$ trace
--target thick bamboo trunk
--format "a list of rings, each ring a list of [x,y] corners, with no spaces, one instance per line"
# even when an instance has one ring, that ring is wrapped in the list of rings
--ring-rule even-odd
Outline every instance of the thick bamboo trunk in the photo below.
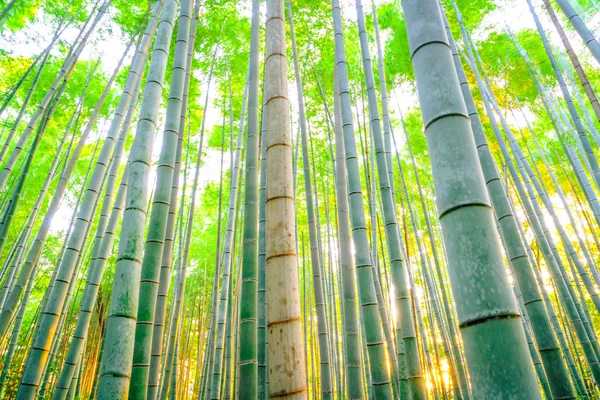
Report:
[[[561,357],[557,341],[552,331],[552,327],[535,280],[533,270],[534,266],[529,264],[526,252],[522,241],[519,235],[516,221],[509,205],[506,190],[503,186],[487,142],[479,116],[450,30],[446,22],[446,30],[453,53],[454,63],[470,118],[479,158],[486,183],[502,238],[503,238],[510,265],[517,280],[536,340],[544,366],[552,391],[557,398],[574,398],[574,393],[568,378],[566,367]],[[461,29],[465,29],[461,20]]]
[[[307,391],[305,376],[305,359],[302,349],[302,329],[300,315],[300,297],[297,268],[296,240],[294,224],[296,210],[294,193],[292,186],[292,157],[290,131],[290,117],[287,80],[286,31],[283,0],[267,0],[266,33],[265,92],[266,102],[266,176],[266,255],[268,336],[269,384],[270,397],[276,396],[282,399],[307,399]]]
[[[98,261],[98,253],[102,248],[102,242],[108,221],[107,209],[112,207],[111,199],[120,165],[120,154],[123,150],[125,138],[135,107],[130,108],[119,142],[121,146],[117,145],[117,149],[113,155],[111,162],[109,175],[104,178],[107,182],[100,219],[97,228],[96,239],[93,245],[93,250],[85,289],[75,331],[60,378],[57,382],[57,387],[53,395],[54,399],[64,399],[71,385],[71,381],[77,376],[74,369],[79,362],[79,358],[83,350],[88,333],[91,318],[96,301],[100,283],[103,275],[106,260]],[[112,248],[112,240],[108,249],[108,251]],[[96,197],[96,202],[100,199]],[[111,230],[115,229],[114,225]],[[137,91],[133,94],[137,95]]]
[[[458,314],[459,324],[470,374],[474,398],[497,397],[509,397],[527,399],[541,398],[534,371],[531,365],[525,336],[522,327],[520,314],[506,275],[493,215],[464,101],[459,85],[438,4],[435,0],[416,1],[404,0],[402,4],[405,15],[412,61],[415,73],[436,191],[436,202],[447,254],[450,279]],[[504,346],[512,346],[512,352],[503,352]]]
[[[261,126],[261,150],[260,173],[259,213],[258,236],[258,297],[257,346],[257,359],[258,363],[257,380],[257,400],[267,400],[269,393],[269,389],[267,347],[266,280],[266,175],[266,108],[264,104],[265,100],[263,98],[263,108]],[[305,369],[306,379],[308,379],[308,366],[305,362]],[[305,344],[306,342],[306,323],[305,325]]]

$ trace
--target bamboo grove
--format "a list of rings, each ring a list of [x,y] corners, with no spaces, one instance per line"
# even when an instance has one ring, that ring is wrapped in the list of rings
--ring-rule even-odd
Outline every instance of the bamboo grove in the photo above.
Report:
[[[422,399],[600,399],[600,102],[600,3],[594,0],[303,0],[152,0],[148,3],[123,0],[0,1],[0,398],[11,399]]]

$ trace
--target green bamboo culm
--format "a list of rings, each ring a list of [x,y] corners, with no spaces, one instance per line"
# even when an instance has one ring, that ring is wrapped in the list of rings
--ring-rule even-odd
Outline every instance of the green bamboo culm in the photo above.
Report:
[[[507,165],[520,198],[536,237],[537,242],[554,281],[556,289],[560,294],[561,302],[572,325],[586,360],[590,368],[595,381],[597,382],[600,372],[597,355],[586,329],[587,321],[580,315],[578,303],[574,297],[570,279],[565,278],[562,272],[564,268],[553,240],[549,233],[541,212],[539,205],[535,196],[531,197],[531,201],[512,162],[508,162]],[[500,132],[494,115],[489,104],[491,96],[479,78],[478,83],[483,93],[483,100],[496,138],[505,159],[511,160]],[[534,74],[536,85],[553,123],[557,133],[560,137],[560,128],[557,127],[555,113],[551,110],[552,105],[543,86]],[[524,176],[526,185],[530,189],[528,176]],[[471,62],[471,67],[475,72],[478,68]],[[569,158],[569,149],[565,152]],[[504,117],[499,114],[500,119]]]
[[[525,207],[534,230],[541,229],[541,233],[536,230],[536,234],[556,285],[557,290],[562,293],[562,304],[565,308],[576,332],[584,354],[596,382],[599,381],[600,364],[598,364],[598,357],[600,350],[589,320],[585,313],[566,270],[543,214],[537,198],[532,188],[529,174],[525,173],[523,163],[520,157],[516,157],[515,161],[521,173],[527,192],[525,194],[512,162],[508,162],[509,170],[518,189]],[[563,124],[560,119],[565,120],[560,108],[556,106],[536,74],[532,73],[539,91],[560,143],[573,166],[577,170],[576,164],[580,163],[579,157],[569,143],[564,150],[565,143],[564,138],[570,132]],[[491,102],[495,108],[499,108],[492,92],[488,90],[482,85],[485,95],[484,102]],[[510,159],[503,140],[498,130],[494,128],[498,143],[507,160]],[[501,112],[498,116],[506,134],[510,137],[510,127]],[[531,71],[535,71],[524,50],[515,42],[518,49]],[[490,122],[494,120],[493,111],[488,111]],[[484,74],[487,86],[491,86]],[[527,210],[532,207],[535,211]],[[574,156],[570,156],[571,150]],[[514,37],[510,36],[514,42]],[[481,59],[477,58],[478,63]]]
[[[89,40],[92,33],[99,22],[105,14],[112,0],[105,0],[100,5],[96,5],[80,31],[74,43],[54,80],[36,109],[26,127],[23,131],[17,143],[13,148],[8,159],[5,163],[0,174],[0,190],[5,190],[8,181],[19,158],[20,154],[25,148],[29,138],[40,121],[51,107],[51,103],[61,98],[62,93],[59,94],[60,87],[69,80],[82,52]],[[91,17],[98,8],[96,15]],[[39,126],[44,126],[43,121]]]
[[[402,6],[406,21],[411,57],[415,75],[436,192],[436,202],[446,248],[450,281],[455,300],[471,382],[473,398],[541,399],[540,392],[531,362],[518,308],[507,278],[499,241],[468,115],[459,85],[437,0],[402,0]],[[507,346],[511,346],[512,352],[504,351]]]
[[[389,114],[388,94],[385,73],[384,58],[380,35],[379,25],[376,6],[373,0],[371,0],[372,15],[377,49],[378,73],[381,102],[381,112],[383,127],[383,135],[387,167],[390,187],[392,198],[395,198],[395,191],[394,172],[391,154],[391,146],[392,127]],[[403,343],[397,341],[397,346],[394,345],[389,325],[384,323],[384,332],[386,337],[388,353],[391,360],[394,379],[394,390],[398,391],[397,396],[404,397],[408,395],[408,389],[406,371],[406,362],[405,357],[397,357],[396,351],[399,355],[405,352]],[[372,187],[375,188],[375,174],[373,173]],[[373,168],[375,163],[371,163]]]
[[[19,240],[15,242],[15,252],[13,261],[10,264],[10,269],[15,271],[24,256],[25,246],[28,242],[34,224],[40,210],[41,205],[59,165],[60,157],[67,140],[68,135],[73,127],[79,123],[81,106],[85,97],[87,85],[84,88],[76,113],[74,113],[67,127],[64,132],[63,137],[53,160],[46,179],[35,204],[26,223],[21,230]],[[34,281],[31,277],[28,283],[28,287],[15,321],[10,338],[10,342],[4,359],[4,363],[0,377],[0,396],[2,395],[7,376],[11,369],[13,357],[17,348],[19,334],[22,327],[26,309],[23,305],[26,304],[29,297],[27,293],[31,291],[31,287]],[[9,287],[12,287],[10,270],[5,278],[3,289],[7,295]],[[69,153],[75,137],[76,130],[74,130],[65,154]],[[10,261],[10,256],[6,261]],[[14,271],[12,276],[14,279]]]
[[[257,279],[258,277],[257,332],[257,359],[258,363],[257,380],[257,396],[258,400],[263,400],[267,399],[269,390],[268,386],[267,331],[266,298],[266,234],[265,230],[266,218],[266,210],[265,206],[266,194],[266,109],[263,98],[263,108],[261,126],[261,145],[260,178],[259,211],[258,236],[258,256],[257,260],[258,266]]]
[[[187,73],[187,63],[188,45],[192,15],[192,0],[181,0],[170,87],[160,156],[158,161],[157,174],[141,268],[139,296],[135,334],[135,342],[129,394],[130,399],[146,400],[151,356],[151,350],[158,289],[160,281],[162,256],[164,248],[171,199],[171,194],[178,149],[179,136],[183,134],[181,119]]]
[[[248,83],[248,100],[245,181],[244,216],[243,232],[239,324],[240,337],[238,390],[240,399],[255,399],[257,395],[258,373],[258,267],[258,229],[259,141],[259,62],[260,0],[252,0],[251,38]]]
[[[335,174],[338,226],[338,233],[340,252],[341,282],[343,321],[343,336],[345,376],[346,380],[345,391],[347,399],[360,399],[364,397],[360,338],[360,327],[358,321],[356,290],[355,286],[356,274],[352,258],[351,235],[349,216],[348,193],[342,123],[342,117],[337,73],[334,73],[334,113],[335,153]]]
[[[215,289],[212,296],[211,318],[209,328],[209,337],[207,341],[208,350],[206,360],[208,366],[201,390],[201,397],[209,397],[212,390],[214,365],[216,346],[215,342],[216,338],[217,312],[217,300],[219,292]],[[241,139],[244,128],[248,89],[248,79],[246,79],[238,130],[238,136],[235,154],[231,153],[231,161],[233,170],[231,179],[230,196],[230,202],[227,214],[232,213],[236,203],[231,203],[231,198],[234,194],[237,196],[238,179],[240,179],[239,170]],[[225,240],[224,253],[221,261],[217,260],[221,257],[218,253],[217,258],[213,287],[217,288],[221,268],[226,265],[226,261],[230,256],[227,242],[229,237],[229,231],[233,232],[233,226],[229,227],[229,217],[227,233]],[[216,58],[218,47],[215,46],[211,68],[211,74],[209,74],[209,84]],[[229,84],[230,98],[230,126],[232,126],[232,108],[231,87]],[[201,144],[203,140],[205,124],[206,118],[203,117],[201,128]],[[209,97],[207,92],[205,99],[205,110],[207,110]],[[200,158],[199,156],[197,163],[199,163]],[[234,187],[237,190],[233,191]],[[233,143],[231,145],[233,149]]]
[[[556,397],[565,399],[574,398],[574,392],[569,380],[566,367],[561,356],[557,340],[554,334],[551,323],[536,282],[532,265],[528,261],[526,250],[518,231],[517,223],[508,202],[506,190],[502,184],[488,144],[460,58],[456,49],[456,45],[444,14],[442,14],[444,21],[447,35],[452,52],[455,67],[469,116],[478,154],[490,199],[493,206],[500,233],[504,241],[507,254],[515,277],[519,285],[520,291],[540,353],[543,365],[552,391]],[[464,28],[461,22],[461,30]]]
[[[148,77],[144,91],[140,116],[134,141],[131,151],[129,179],[118,252],[113,289],[105,335],[104,354],[100,368],[100,375],[98,385],[98,399],[127,398],[129,389],[138,306],[143,243],[146,219],[146,210],[148,202],[148,183],[151,161],[151,154],[156,128],[156,124],[173,29],[178,6],[177,0],[166,0],[157,33]]]
[[[541,24],[531,0],[527,0],[528,5],[549,60],[565,101],[567,105],[570,117],[577,133],[577,136],[582,147],[590,168],[590,172],[594,180],[597,189],[600,189],[600,167],[596,158],[577,110],[573,102],[572,97],[561,72],[553,52],[548,41],[547,36]],[[597,49],[600,51],[600,47]],[[600,58],[597,60],[600,62]],[[562,1],[567,3],[567,1]]]
[[[48,301],[44,303],[37,328],[35,329],[32,349],[28,356],[17,395],[18,398],[27,399],[34,398],[39,387],[48,354],[55,336],[67,294],[68,287],[74,279],[75,264],[80,260],[80,253],[75,249],[80,249],[85,242],[84,237],[90,226],[89,220],[94,215],[97,193],[93,193],[94,188],[103,188],[105,168],[99,175],[94,174],[86,191],[74,228],[74,233],[70,238],[64,256],[55,268],[56,284],[49,287],[46,294]],[[72,71],[70,71],[57,92],[53,103],[47,110],[31,146],[27,160],[21,172],[21,176],[14,190],[5,219],[9,219],[11,211],[16,204],[15,196],[19,196],[23,179],[27,174],[28,169],[42,138],[43,131],[49,117],[56,107],[68,78]],[[96,18],[94,23],[98,23],[110,3],[104,2]],[[13,305],[18,298],[11,293],[9,304]],[[72,68],[76,65],[74,60],[70,67]]]
[[[580,62],[578,57],[573,48],[562,26],[561,26],[556,14],[549,0],[543,0],[544,7],[554,26],[562,42],[568,56],[593,110],[597,120],[600,121],[600,104],[594,89],[589,82],[587,75]],[[592,134],[597,134],[592,122],[589,127]],[[573,88],[577,96],[579,90],[575,84],[573,84]],[[581,109],[587,116],[587,111],[581,102]],[[562,69],[569,75],[568,68]]]
[[[234,262],[234,242],[235,226],[238,204],[239,189],[241,182],[240,165],[242,156],[241,152],[242,138],[244,130],[244,114],[242,113],[240,120],[240,124],[234,158],[231,180],[228,214],[228,222],[222,260],[222,281],[217,306],[215,310],[215,320],[216,324],[214,342],[214,356],[212,366],[212,376],[207,377],[211,383],[209,387],[210,394],[209,399],[220,399],[225,340],[227,306],[229,301],[234,301],[228,298],[229,285],[231,285],[231,274],[232,266]]]
[[[309,233],[310,249],[310,259],[313,277],[313,291],[317,316],[317,322],[319,349],[321,395],[324,400],[333,399],[333,386],[331,376],[330,358],[332,349],[329,341],[331,333],[327,327],[331,319],[327,312],[325,295],[327,286],[324,272],[325,268],[320,250],[322,249],[318,227],[318,209],[317,196],[313,191],[309,153],[309,142],[307,130],[307,119],[304,106],[304,96],[299,67],[292,14],[291,0],[287,0],[288,18],[290,26],[290,36],[292,47],[298,106],[299,127],[301,138],[296,144],[297,148],[301,147],[302,153],[303,171]]]
[[[434,304],[433,308],[436,315],[436,320],[440,329],[444,351],[449,358],[449,362],[451,371],[451,379],[454,380],[453,385],[454,396],[466,400],[470,399],[470,392],[467,380],[466,373],[458,341],[458,335],[455,325],[451,305],[451,301],[447,292],[444,287],[444,275],[442,271],[442,264],[435,235],[421,182],[420,177],[411,143],[403,116],[400,109],[399,111],[404,135],[406,139],[406,145],[410,155],[415,178],[416,185],[428,235],[429,243],[433,254],[433,265],[440,285],[442,290],[439,290],[435,282],[433,271],[430,276],[433,279],[430,288]],[[434,307],[441,301],[442,307]],[[447,333],[444,325],[444,320],[447,324]]]
[[[341,10],[339,0],[332,0],[332,15],[334,28],[335,50],[335,66],[339,88],[339,98],[341,114],[342,135],[336,135],[336,146],[340,146],[343,141],[344,156],[348,182],[348,199],[353,242],[355,251],[354,258],[354,265],[356,269],[357,290],[360,303],[362,325],[366,328],[360,330],[364,333],[365,365],[368,372],[367,376],[374,385],[369,384],[368,387],[378,399],[392,399],[392,394],[390,376],[387,366],[381,317],[379,313],[373,275],[373,267],[367,230],[361,179],[353,122],[351,98],[349,89],[348,70],[342,26]]]
[[[370,126],[376,155],[377,169],[383,213],[386,242],[390,260],[393,284],[395,291],[395,300],[397,314],[396,325],[397,335],[401,335],[404,348],[407,381],[411,397],[415,399],[426,399],[426,390],[421,365],[415,330],[410,289],[406,272],[406,266],[402,255],[397,218],[388,169],[389,164],[382,133],[374,77],[366,32],[365,19],[361,0],[356,0],[356,7],[362,58],[368,98]]]
[[[126,139],[137,101],[137,96],[142,80],[136,75],[142,72],[134,70],[141,67],[144,63],[140,61],[140,57],[144,60],[149,46],[148,30],[152,31],[157,26],[160,7],[160,1],[154,4],[152,16],[148,24],[147,29],[141,40],[135,55],[138,59],[132,62],[130,75],[135,82],[128,111],[113,153],[111,163],[106,180],[106,188],[99,220],[97,225],[91,260],[76,327],[69,348],[60,376],[53,394],[53,399],[61,400],[66,398],[72,381],[76,376],[75,366],[80,364],[81,353],[89,334],[90,326],[108,256],[111,250],[114,239],[114,233],[120,217],[125,193],[121,185],[115,199],[114,206],[112,201],[120,167]],[[123,175],[126,180],[127,173],[125,171]]]
[[[174,168],[165,236],[161,259],[160,274],[154,317],[154,323],[152,335],[152,344],[151,357],[147,389],[147,398],[154,400],[157,394],[159,368],[157,366],[163,355],[162,343],[166,300],[169,284],[174,240],[175,222],[179,198],[180,184],[184,138],[181,133],[185,131],[186,117],[188,108],[189,90],[191,77],[192,61],[194,50],[200,5],[200,1],[196,1],[188,42],[186,62],[186,73],[183,91],[182,103],[179,126],[179,134]],[[186,157],[186,164],[189,156],[189,151]]]

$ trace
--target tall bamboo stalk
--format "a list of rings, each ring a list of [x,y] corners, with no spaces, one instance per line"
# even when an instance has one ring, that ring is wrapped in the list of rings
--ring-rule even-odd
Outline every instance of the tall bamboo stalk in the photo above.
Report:
[[[159,25],[150,69],[143,96],[140,118],[131,152],[130,172],[117,261],[110,308],[106,328],[106,339],[98,386],[98,399],[104,399],[126,397],[129,389],[137,311],[139,298],[138,293],[141,268],[142,243],[146,218],[146,209],[148,201],[148,178],[150,167],[152,145],[156,128],[157,116],[175,16],[178,4],[176,0],[166,0]]]
[[[570,280],[564,279],[562,263],[550,236],[546,234],[547,230],[539,206],[535,197],[531,198],[525,190],[514,165],[511,160],[503,140],[490,104],[490,93],[486,91],[483,83],[480,78],[478,82],[484,93],[484,103],[498,143],[505,159],[510,173],[534,231],[537,241],[549,269],[566,310],[573,325],[592,371],[597,371],[598,360],[587,332],[572,294],[573,290],[570,286]],[[472,70],[477,71],[471,59]],[[539,87],[540,93],[545,93]],[[526,185],[530,182],[526,179]],[[502,113],[498,116],[503,118]]]
[[[532,267],[528,262],[527,255],[519,234],[516,221],[509,206],[506,190],[503,186],[491,153],[487,141],[456,47],[446,20],[446,31],[453,53],[454,64],[456,69],[470,120],[485,181],[491,200],[498,225],[513,273],[518,283],[520,291],[536,340],[552,392],[559,398],[573,398],[574,394],[568,378],[566,367],[560,355],[558,344],[536,283]]]
[[[326,400],[333,398],[333,388],[330,362],[331,348],[329,340],[331,333],[328,328],[329,318],[327,314],[325,295],[326,280],[323,273],[325,268],[320,251],[322,247],[318,238],[317,222],[314,210],[319,208],[315,204],[316,195],[313,195],[313,190],[310,165],[306,115],[305,114],[303,88],[300,74],[293,23],[291,2],[287,0],[287,6],[295,74],[296,88],[298,100],[299,126],[302,142],[295,145],[302,147],[302,153],[304,184],[308,221],[310,248],[310,256],[313,279],[313,291],[317,316],[321,386],[321,397]]]
[[[543,0],[544,7],[557,31],[569,58],[590,103],[598,121],[600,121],[600,104],[598,103],[598,99],[594,90],[589,81],[585,72],[566,35],[564,30],[561,25],[552,6],[548,0]]]
[[[214,358],[211,366],[212,370],[212,374],[207,378],[211,381],[210,392],[210,399],[220,399],[221,382],[225,335],[227,306],[229,299],[227,295],[229,289],[231,272],[231,268],[234,261],[233,246],[234,248],[235,219],[239,186],[241,182],[240,165],[243,130],[243,120],[244,116],[242,113],[232,169],[228,213],[228,222],[225,239],[222,266],[222,279],[218,302],[214,312],[216,325],[215,330]]]
[[[268,398],[269,392],[268,377],[267,338],[266,269],[266,164],[266,112],[265,99],[263,99],[262,117],[261,126],[261,149],[260,172],[259,216],[258,231],[258,271],[257,275],[258,281],[258,302],[257,306],[258,310],[257,333],[257,360],[258,364],[257,379],[257,399],[262,400]],[[305,369],[306,379],[308,379],[308,366],[305,362]]]
[[[520,314],[507,278],[491,208],[466,108],[455,69],[452,65],[452,53],[448,43],[438,4],[435,0],[418,1],[404,0],[402,4],[406,20],[412,63],[414,68],[436,191],[436,200],[448,261],[449,272],[471,379],[474,398],[490,396],[522,398],[541,398],[529,357],[526,339],[522,329]],[[507,344],[513,347],[510,353],[502,351]],[[486,290],[488,284],[496,290]]]
[[[258,222],[259,206],[258,202],[259,182],[259,102],[259,66],[260,0],[252,0],[251,38],[248,83],[248,112],[245,173],[244,212],[241,273],[239,322],[240,338],[239,368],[239,380],[237,388],[241,399],[256,399],[258,391],[258,338],[258,267]]]
[[[296,239],[294,231],[295,198],[292,186],[292,156],[290,134],[290,117],[287,82],[286,31],[283,0],[267,0],[265,78],[266,130],[266,280],[268,331],[269,396],[285,399],[307,399],[304,371],[305,358],[302,349],[299,288],[297,268]]]
[[[353,123],[348,77],[348,68],[345,52],[340,5],[338,0],[332,0],[332,8],[335,44],[335,65],[339,90],[339,96],[341,115],[342,134],[336,135],[336,147],[343,145],[348,182],[348,199],[353,242],[355,251],[354,256],[358,293],[364,330],[364,340],[368,355],[368,368],[371,381],[375,383],[373,391],[377,398],[388,399],[392,397],[389,373],[386,366],[381,320],[379,313],[373,277],[373,268],[367,232],[361,181]],[[371,385],[368,385],[370,391]]]
[[[360,329],[358,322],[357,304],[355,283],[356,275],[352,258],[351,237],[349,219],[348,190],[347,183],[342,125],[342,115],[339,92],[339,85],[336,74],[334,74],[334,130],[336,147],[335,148],[335,182],[337,209],[339,248],[342,299],[341,308],[343,312],[342,324],[344,337],[343,344],[344,348],[345,386],[347,398],[352,399],[364,398],[363,379],[361,358]]]
[[[161,275],[161,264],[164,247],[170,207],[172,185],[175,178],[175,163],[177,158],[179,138],[184,133],[185,121],[181,117],[186,115],[183,104],[187,81],[189,75],[187,58],[191,36],[190,24],[192,19],[192,0],[181,0],[170,90],[168,99],[161,151],[156,172],[157,176],[142,261],[137,316],[129,398],[144,400],[147,394],[151,356],[151,349],[157,297]]]

